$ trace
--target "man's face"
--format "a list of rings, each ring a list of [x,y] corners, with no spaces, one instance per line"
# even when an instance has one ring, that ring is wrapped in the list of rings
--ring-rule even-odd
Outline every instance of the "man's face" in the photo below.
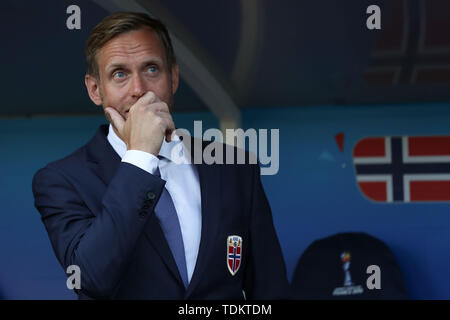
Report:
[[[169,72],[164,47],[156,32],[145,27],[140,29],[122,34],[107,42],[99,51],[97,55],[97,62],[99,69],[99,81],[90,75],[86,75],[86,83],[91,99],[98,105],[102,104],[103,108],[111,107],[117,110],[126,120],[130,108],[142,95],[151,90],[156,96],[167,104],[171,111],[173,106],[173,96],[178,86],[178,68],[175,64]]]

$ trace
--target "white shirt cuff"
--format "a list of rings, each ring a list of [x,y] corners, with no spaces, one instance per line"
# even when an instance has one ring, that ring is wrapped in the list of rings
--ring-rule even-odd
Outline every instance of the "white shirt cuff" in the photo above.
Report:
[[[122,159],[122,162],[126,162],[136,166],[146,171],[151,174],[154,174],[158,166],[159,159],[152,154],[143,151],[137,150],[127,150],[125,154]]]

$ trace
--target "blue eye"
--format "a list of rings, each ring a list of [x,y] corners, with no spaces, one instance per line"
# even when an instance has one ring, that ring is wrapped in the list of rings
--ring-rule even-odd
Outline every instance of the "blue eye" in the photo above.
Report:
[[[114,78],[116,78],[121,79],[125,77],[125,73],[121,71],[119,71],[114,74]]]
[[[151,66],[148,67],[148,71],[151,73],[156,73],[158,70],[157,66],[153,66],[155,65]]]

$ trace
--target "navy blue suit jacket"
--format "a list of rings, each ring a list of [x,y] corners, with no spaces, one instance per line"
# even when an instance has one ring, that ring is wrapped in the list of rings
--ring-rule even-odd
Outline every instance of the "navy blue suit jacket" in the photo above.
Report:
[[[285,298],[288,291],[288,285],[283,257],[277,236],[274,229],[270,208],[262,187],[258,165],[235,165],[205,164],[195,165],[198,171],[201,191],[201,205],[202,223],[201,240],[195,269],[189,287],[185,289],[169,247],[158,221],[153,211],[166,182],[135,166],[123,162],[106,139],[108,126],[103,125],[89,142],[64,159],[52,162],[35,174],[32,184],[36,207],[40,213],[57,258],[65,270],[70,265],[78,265],[81,270],[81,289],[77,291],[79,298],[122,299],[243,299],[243,290],[248,299],[272,299]],[[227,268],[227,238],[230,234],[242,236],[242,257],[240,269],[233,277]]]

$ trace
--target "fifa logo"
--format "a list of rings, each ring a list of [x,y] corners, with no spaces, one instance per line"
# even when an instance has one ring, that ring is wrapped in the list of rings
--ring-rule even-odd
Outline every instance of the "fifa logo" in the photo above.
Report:
[[[351,258],[351,256],[349,252],[343,252],[340,257],[343,265],[343,269],[345,274],[344,282],[344,286],[352,286],[353,284],[349,270],[350,266]]]
[[[334,289],[332,295],[335,296],[345,296],[362,294],[365,291],[361,285],[355,285],[352,280],[350,273],[351,255],[349,251],[345,251],[341,253],[340,258],[342,263],[342,267],[344,272],[344,283],[343,287],[338,287]],[[380,278],[380,268],[376,265],[370,265],[367,269],[367,274],[373,273],[367,280],[367,286],[369,290],[375,289],[381,289]]]

